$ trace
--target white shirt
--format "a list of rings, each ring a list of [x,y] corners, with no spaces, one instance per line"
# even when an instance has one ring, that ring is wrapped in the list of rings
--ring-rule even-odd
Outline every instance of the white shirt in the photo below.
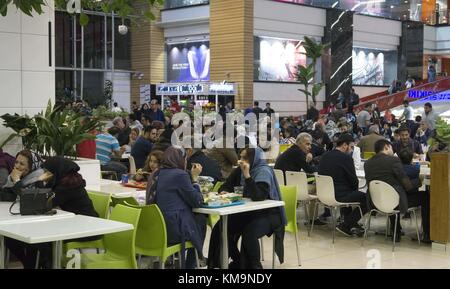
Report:
[[[403,117],[404,116],[406,120],[414,121],[414,112],[412,107],[408,106],[409,107],[405,107],[405,109],[403,113]]]
[[[118,112],[122,112],[122,109],[119,107],[113,107],[112,110],[112,112],[117,113]]]
[[[355,169],[358,170],[362,170],[364,169],[363,164],[361,160],[361,151],[359,147],[358,146],[354,146],[353,150],[353,154],[352,157],[354,161]]]

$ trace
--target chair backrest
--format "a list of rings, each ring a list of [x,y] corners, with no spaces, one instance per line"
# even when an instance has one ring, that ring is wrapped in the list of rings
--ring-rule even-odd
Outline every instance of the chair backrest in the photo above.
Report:
[[[218,191],[223,184],[224,183],[219,181],[217,182],[216,183],[212,191],[213,192],[218,192]]]
[[[363,159],[368,160],[372,158],[372,157],[376,155],[376,153],[374,152],[364,152],[363,155]]]
[[[100,218],[102,218],[106,219],[108,216],[109,208],[111,199],[111,195],[107,194],[101,194],[92,192],[88,192],[88,195],[92,202],[95,210],[98,214]]]
[[[137,200],[133,197],[118,198],[118,197],[111,196],[111,206],[114,207],[119,204],[124,205],[127,203],[134,206],[139,206],[139,204]]]
[[[307,176],[305,172],[303,172],[285,171],[286,177],[286,185],[289,186],[297,186],[297,200],[300,201],[309,200],[308,193],[308,187]]]
[[[370,182],[369,187],[370,197],[373,204],[376,208],[378,210],[385,213],[393,213],[395,209],[399,204],[400,197],[396,190],[390,185],[381,181],[375,180]]]
[[[285,203],[285,209],[287,220],[287,224],[285,228],[286,231],[293,233],[297,233],[298,229],[297,224],[297,217],[296,213],[297,203],[297,187],[295,186],[280,186],[280,190],[282,199]]]
[[[167,246],[167,233],[165,221],[162,213],[157,205],[153,204],[148,206],[141,207],[142,211],[137,233],[136,240],[136,246],[142,249],[147,250],[160,250],[159,256],[162,256],[164,250]]]
[[[329,176],[317,175],[316,178],[316,188],[317,196],[322,203],[328,206],[334,206],[338,203],[335,198],[335,193],[333,179]]]
[[[129,158],[130,171],[129,172],[130,174],[135,175],[136,173],[136,166],[134,157],[130,154],[128,158]]]
[[[128,257],[134,268],[137,268],[136,260],[135,255],[135,244],[136,234],[140,218],[141,210],[136,208],[129,207],[121,205],[117,205],[112,211],[109,219],[115,221],[131,224],[133,225],[134,229],[129,231],[120,232],[111,234],[106,234],[104,237],[104,242],[106,251],[110,254],[124,258]]]
[[[284,186],[285,184],[284,172],[283,171],[278,169],[274,169],[275,176],[279,185],[280,186]]]

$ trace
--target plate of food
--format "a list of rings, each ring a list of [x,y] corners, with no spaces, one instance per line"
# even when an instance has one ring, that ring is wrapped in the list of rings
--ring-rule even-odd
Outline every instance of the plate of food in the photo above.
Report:
[[[214,192],[210,193],[209,193],[204,196],[204,207],[209,208],[217,208],[231,206],[243,204],[242,195],[232,193],[226,194],[218,194]]]
[[[142,189],[146,189],[147,187],[147,182],[143,182],[131,180],[126,183],[122,184],[123,186],[128,187]]]

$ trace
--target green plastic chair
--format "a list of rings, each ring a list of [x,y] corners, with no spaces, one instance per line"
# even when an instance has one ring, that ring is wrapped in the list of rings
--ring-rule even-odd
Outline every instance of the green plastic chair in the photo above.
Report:
[[[111,197],[110,195],[91,192],[88,192],[88,195],[92,202],[95,210],[98,214],[99,218],[108,219],[109,208]],[[82,242],[69,242],[64,244],[64,253],[72,249],[85,249],[89,248],[104,249],[103,239],[98,240]]]
[[[144,256],[159,257],[160,261],[161,269],[164,269],[164,263],[166,262],[167,258],[181,251],[181,244],[178,244],[170,246],[167,245],[167,233],[165,221],[161,211],[156,204],[140,207],[142,211],[137,229],[135,246],[136,252],[139,256]],[[185,243],[186,249],[195,248],[190,241]],[[198,265],[198,259],[197,261],[197,267]],[[131,205],[130,205],[132,207],[136,207]]]
[[[134,229],[132,230],[104,235],[104,241],[106,253],[100,254],[81,254],[81,269],[137,269],[135,247],[136,233],[142,210],[121,205],[117,205],[112,211],[110,216],[110,220],[131,224],[133,225]]]
[[[212,191],[213,192],[218,192],[218,191],[223,184],[224,183],[219,181],[217,182],[216,183]]]
[[[285,209],[287,220],[287,224],[284,231],[292,233],[295,235],[297,253],[298,261],[298,265],[301,266],[300,254],[298,240],[297,212],[296,210],[297,206],[297,186],[280,186],[281,195],[282,199],[285,203]]]
[[[134,197],[129,197],[121,198],[112,196],[111,199],[111,207],[114,207],[119,204],[126,206],[127,206],[128,203],[130,205],[139,207],[139,203],[137,201]]]

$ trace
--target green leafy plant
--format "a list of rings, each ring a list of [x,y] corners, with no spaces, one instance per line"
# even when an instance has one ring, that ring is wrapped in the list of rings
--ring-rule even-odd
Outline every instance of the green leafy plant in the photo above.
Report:
[[[436,132],[434,136],[435,137],[430,138],[428,142],[430,146],[433,146],[440,143],[445,145],[447,147],[447,151],[450,147],[450,124],[441,118],[437,118],[439,119],[436,122]]]
[[[304,87],[304,89],[299,89],[299,91],[303,92],[306,97],[307,107],[309,107],[309,96],[313,101],[316,105],[316,98],[324,86],[323,82],[315,83],[316,77],[316,67],[318,59],[322,56],[323,52],[330,44],[325,44],[319,43],[308,37],[304,38],[303,46],[306,52],[302,54],[307,55],[307,58],[311,60],[311,63],[305,67],[306,66],[298,65],[297,79]],[[311,85],[311,91],[309,90]]]
[[[27,116],[11,115],[7,114],[0,117],[4,120],[4,125],[16,131],[6,140],[10,140],[15,137],[22,137],[22,142],[25,148],[32,150],[43,156],[64,156],[76,158],[76,145],[85,140],[92,139],[96,137],[89,133],[100,126],[98,119],[93,118],[88,121],[82,121],[84,116],[71,111],[55,109],[50,100],[45,111],[31,118]]]
[[[81,0],[81,6],[83,10],[88,10],[103,11],[106,13],[110,13],[113,11],[118,14],[122,19],[132,15],[137,16],[142,16],[151,21],[156,18],[152,11],[154,7],[162,6],[165,0],[90,0]],[[8,5],[12,3],[17,9],[30,16],[32,16],[33,11],[39,14],[43,14],[43,7],[48,4],[43,0],[0,0],[0,15],[6,16],[8,12]],[[66,11],[67,0],[55,0],[55,7]],[[80,24],[84,26],[89,23],[89,17],[84,13],[80,13]],[[141,9],[135,8],[143,6],[141,4],[145,5],[146,9]]]
[[[110,121],[119,116],[125,118],[129,115],[128,114],[127,112],[113,112],[109,109],[106,107],[101,105],[94,109],[93,110],[93,116],[100,121]]]

